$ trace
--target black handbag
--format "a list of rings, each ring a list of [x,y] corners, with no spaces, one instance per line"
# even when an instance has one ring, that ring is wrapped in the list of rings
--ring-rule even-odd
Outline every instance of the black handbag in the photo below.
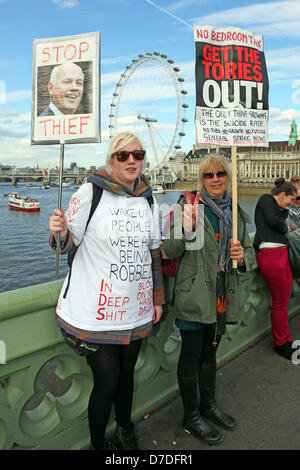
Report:
[[[288,249],[289,256],[289,260],[293,275],[294,278],[299,279],[300,277],[300,242],[288,234],[287,236],[289,244]]]

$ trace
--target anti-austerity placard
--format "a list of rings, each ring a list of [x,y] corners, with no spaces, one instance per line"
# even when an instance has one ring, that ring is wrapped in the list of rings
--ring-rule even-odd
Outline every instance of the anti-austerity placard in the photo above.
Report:
[[[268,93],[269,85],[263,47],[263,37],[238,28],[231,27],[225,28],[218,28],[211,26],[200,26],[194,25],[194,35],[196,50],[196,109],[195,118],[197,143],[225,146],[268,146],[268,120],[269,116]]]
[[[32,123],[31,144],[55,144],[65,141],[73,143],[100,142],[100,69],[100,32],[82,34],[44,39],[33,39],[33,79],[32,102]]]

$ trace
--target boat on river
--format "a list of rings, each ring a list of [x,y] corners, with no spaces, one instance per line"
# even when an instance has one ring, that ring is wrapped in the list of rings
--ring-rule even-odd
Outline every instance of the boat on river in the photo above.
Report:
[[[26,184],[28,185],[24,186],[24,189],[31,189],[35,190],[40,189],[44,189],[44,187],[43,186],[39,186],[31,184]]]
[[[31,212],[40,211],[40,205],[38,199],[36,199],[29,197],[24,197],[20,195],[16,192],[12,192],[12,193],[8,195],[8,206],[12,209],[22,211]]]
[[[152,189],[152,193],[155,194],[164,194],[165,192],[164,188],[161,186],[153,186]]]

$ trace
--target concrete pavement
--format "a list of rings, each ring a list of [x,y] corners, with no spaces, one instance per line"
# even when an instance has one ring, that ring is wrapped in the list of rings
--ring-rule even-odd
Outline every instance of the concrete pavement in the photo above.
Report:
[[[182,425],[183,410],[180,398],[176,397],[165,406],[155,412],[151,413],[149,417],[138,422],[136,428],[139,446],[140,450],[171,450],[175,451],[194,450],[300,450],[300,364],[296,365],[280,356],[273,351],[273,335],[269,334],[256,344],[252,346],[217,371],[217,402],[226,412],[233,415],[239,424],[235,431],[222,430],[225,438],[221,444],[216,446],[209,446],[190,434],[186,433]],[[300,314],[289,321],[293,340],[299,340],[297,358],[300,363]]]

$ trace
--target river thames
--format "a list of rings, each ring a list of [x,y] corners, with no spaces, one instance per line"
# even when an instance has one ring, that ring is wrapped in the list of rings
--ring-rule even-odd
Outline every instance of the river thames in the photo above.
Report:
[[[3,292],[64,278],[68,271],[67,256],[60,256],[60,266],[59,275],[56,277],[56,256],[51,250],[48,243],[49,237],[49,218],[57,204],[58,198],[58,187],[53,187],[46,189],[25,189],[26,183],[19,183],[17,187],[13,187],[10,183],[0,183],[0,216],[1,220],[0,239],[0,292]],[[40,212],[31,213],[18,211],[9,209],[7,197],[1,196],[16,190],[21,195],[37,198],[40,203]],[[248,226],[249,233],[254,232],[255,228],[253,219],[255,206],[260,194],[242,194],[238,199],[241,207],[247,211],[251,218],[251,222]],[[159,194],[155,196],[158,203],[173,206],[182,191],[166,191],[165,194]],[[63,188],[62,204],[65,211],[73,194],[76,190],[70,182],[70,187]]]

